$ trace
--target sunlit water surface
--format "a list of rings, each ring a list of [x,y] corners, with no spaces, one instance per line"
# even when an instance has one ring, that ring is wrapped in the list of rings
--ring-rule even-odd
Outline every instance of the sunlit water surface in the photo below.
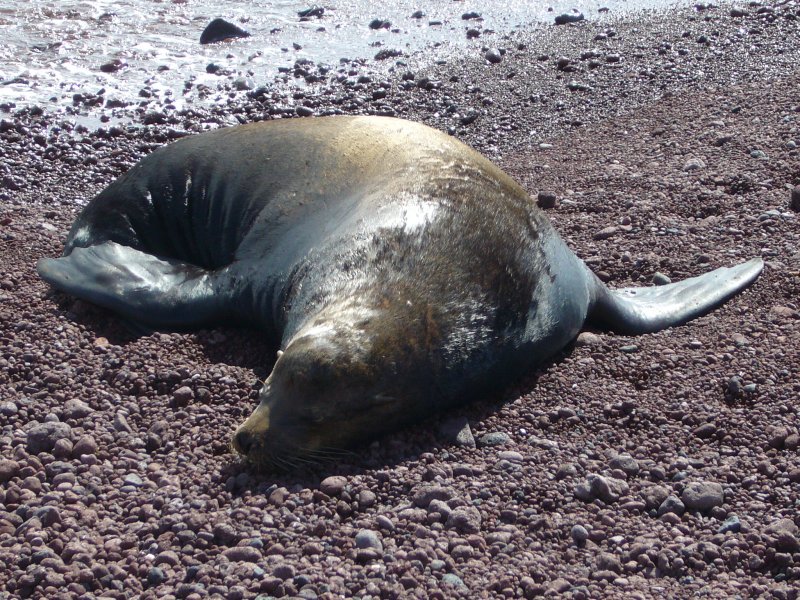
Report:
[[[534,0],[492,0],[488,2],[441,0],[394,0],[380,3],[363,0],[328,0],[318,5],[325,9],[322,17],[302,21],[297,13],[315,4],[282,0],[228,0],[213,2],[206,0],[104,0],[84,1],[8,0],[0,5],[0,104],[19,108],[36,104],[56,109],[73,105],[75,94],[95,95],[102,89],[105,99],[134,100],[143,87],[168,94],[177,104],[201,101],[185,85],[187,81],[219,89],[220,75],[205,72],[210,62],[220,66],[228,79],[244,78],[248,87],[273,80],[280,67],[290,67],[299,59],[309,59],[318,64],[339,65],[341,59],[371,58],[382,49],[402,50],[405,54],[417,53],[440,43],[478,53],[482,46],[502,46],[502,35],[540,23],[552,23],[555,16],[577,8],[589,19],[608,19],[627,11],[693,4],[687,0],[588,0],[541,2]],[[200,46],[199,37],[206,24],[219,16],[247,30],[252,37],[219,44]],[[390,29],[370,30],[369,23],[377,18],[391,22]],[[100,67],[118,60],[126,66],[106,74]],[[466,29],[480,29],[481,37],[468,41]],[[471,12],[480,13],[480,19],[463,20],[462,15]],[[411,15],[421,10],[425,16],[415,18]]]

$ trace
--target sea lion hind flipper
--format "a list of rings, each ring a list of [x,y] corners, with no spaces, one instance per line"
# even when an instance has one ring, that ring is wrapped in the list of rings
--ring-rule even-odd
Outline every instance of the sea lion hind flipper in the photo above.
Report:
[[[68,255],[54,259],[39,259],[36,270],[43,279],[59,290],[118,313],[143,329],[185,329],[198,326],[220,317],[217,296],[214,292],[214,278],[212,273],[200,267],[172,259],[161,258],[111,241],[87,247],[75,247]]]
[[[653,332],[683,323],[705,314],[745,288],[757,278],[763,267],[763,262],[759,257],[732,267],[723,267],[702,275],[674,283],[660,286],[627,288],[611,290],[598,282],[598,291],[589,315],[588,324],[623,334],[640,334]]]

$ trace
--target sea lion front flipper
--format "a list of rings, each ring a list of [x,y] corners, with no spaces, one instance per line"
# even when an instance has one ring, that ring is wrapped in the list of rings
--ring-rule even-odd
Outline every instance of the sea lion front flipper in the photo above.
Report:
[[[667,285],[610,290],[598,281],[598,289],[595,301],[588,318],[588,324],[624,334],[639,334],[648,333],[684,323],[708,312],[745,288],[757,278],[763,267],[763,261],[758,257],[732,267],[723,267],[702,275]]]
[[[214,293],[212,273],[200,267],[176,260],[161,258],[108,240],[101,244],[85,247],[76,247],[66,256],[55,259],[40,259],[36,266],[40,276],[55,288],[118,313],[137,324],[160,329],[180,329],[199,326],[220,316],[218,295]]]

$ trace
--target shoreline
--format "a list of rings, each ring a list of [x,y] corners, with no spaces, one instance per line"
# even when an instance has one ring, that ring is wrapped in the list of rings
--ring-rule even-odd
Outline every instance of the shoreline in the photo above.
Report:
[[[321,65],[298,63],[293,71],[215,106],[170,109],[169,99],[144,98],[134,112],[89,112],[85,116],[97,124],[104,113],[113,121],[93,129],[65,115],[51,113],[38,105],[0,114],[2,139],[10,146],[0,157],[42,170],[63,161],[84,165],[90,178],[105,185],[154,148],[182,136],[213,128],[266,119],[337,114],[380,114],[417,120],[451,133],[496,161],[505,153],[545,145],[554,137],[568,135],[586,125],[629,113],[670,95],[690,93],[712,86],[723,93],[726,86],[769,81],[773,74],[792,73],[800,62],[800,49],[786,41],[798,34],[794,3],[778,2],[775,10],[766,5],[752,10],[728,8],[671,10],[637,16],[614,24],[587,22],[572,25],[539,27],[529,34],[513,33],[498,48],[503,58],[497,65],[487,61],[482,52],[453,57],[445,47],[432,50],[444,53],[445,64],[420,67],[413,56],[392,67],[380,61],[340,66],[334,74]],[[0,195],[12,202],[27,191],[18,172],[0,165]],[[86,144],[101,145],[87,162],[78,155]],[[296,79],[308,86],[307,91],[298,90],[287,82]],[[36,203],[34,194],[24,200]]]
[[[136,0],[121,7],[102,1],[90,7],[68,1],[56,8],[41,0],[33,0],[27,11],[11,8],[0,10],[0,23],[16,27],[0,45],[0,107],[9,103],[61,106],[78,114],[104,107],[123,116],[142,102],[173,104],[177,108],[225,104],[231,95],[241,95],[261,82],[291,74],[296,65],[325,65],[330,72],[343,65],[359,68],[368,63],[394,63],[394,55],[430,56],[434,48],[435,60],[479,54],[481,45],[495,45],[513,31],[552,26],[556,15],[565,15],[576,6],[564,0],[532,5],[504,1],[478,7],[462,2],[427,3],[424,11],[411,0],[378,7],[352,0],[330,2],[302,18],[302,3],[287,2],[258,5],[234,0],[222,8],[203,2],[178,2],[148,9]],[[605,21],[671,4],[693,5],[687,0],[581,0],[577,6],[590,21]],[[219,16],[247,30],[250,36],[229,43],[205,45],[196,43],[205,24]],[[387,61],[372,60],[381,53],[391,56]]]
[[[795,597],[800,573],[800,438],[797,397],[800,392],[800,206],[792,209],[792,191],[800,179],[800,5],[790,1],[743,8],[749,14],[733,17],[728,6],[603,25],[588,23],[508,38],[500,63],[469,56],[427,69],[407,68],[382,77],[367,68],[298,98],[275,86],[220,109],[182,114],[152,106],[138,117],[149,125],[78,131],[49,114],[0,113],[0,562],[0,592],[13,597],[91,598],[417,597],[421,598],[570,597]],[[710,314],[681,327],[646,336],[584,335],[562,357],[492,398],[432,418],[417,427],[387,436],[340,462],[278,475],[252,473],[229,454],[228,437],[254,404],[257,380],[268,375],[272,353],[256,333],[229,329],[131,337],[111,314],[48,291],[34,272],[35,259],[57,253],[80,205],[157,146],[206,127],[297,114],[300,105],[315,114],[387,112],[450,131],[495,161],[531,193],[553,192],[559,202],[546,213],[572,249],[612,286],[647,285],[660,272],[675,280],[762,255],[767,268],[755,285]],[[478,443],[475,448],[458,446],[445,431],[453,418],[465,420]],[[46,422],[58,423],[63,435],[37,434]],[[699,509],[692,496],[699,488],[712,499]],[[584,488],[591,482],[601,492],[586,498]]]

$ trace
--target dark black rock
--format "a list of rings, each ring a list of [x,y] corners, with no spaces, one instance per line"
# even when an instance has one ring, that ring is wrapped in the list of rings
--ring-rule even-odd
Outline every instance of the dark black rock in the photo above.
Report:
[[[114,59],[110,61],[101,65],[100,68],[101,72],[110,73],[116,72],[125,67],[127,67],[127,62],[122,59]]]
[[[553,192],[547,191],[540,191],[537,196],[537,205],[541,208],[546,209],[550,209],[556,207],[558,203],[557,195]]]
[[[387,20],[377,19],[373,19],[369,24],[369,28],[374,30],[378,30],[382,28],[387,29],[391,28],[391,23]]]
[[[395,49],[383,49],[378,52],[374,57],[375,60],[385,60],[391,58],[402,56],[403,52],[399,50]]]
[[[480,114],[476,111],[471,111],[463,115],[460,119],[460,123],[463,125],[469,125],[476,121]]]
[[[145,114],[143,118],[143,123],[146,125],[154,125],[163,124],[167,122],[167,118],[166,114],[161,111],[152,111]]]
[[[200,44],[209,44],[237,38],[243,38],[250,37],[250,34],[246,31],[231,23],[220,18],[211,21],[206,27],[202,33],[200,39]]]
[[[585,18],[583,14],[578,12],[572,13],[567,13],[559,15],[555,17],[555,25],[561,25],[578,22],[584,20]]]
[[[147,587],[156,587],[165,581],[166,576],[163,570],[157,567],[152,567],[149,571],[147,575],[146,582]]]
[[[743,391],[743,383],[741,377],[735,376],[730,378],[727,385],[727,394],[733,398],[737,398],[742,395]]]
[[[793,187],[791,194],[790,201],[790,208],[796,212],[800,212],[800,185]]]
[[[497,48],[491,48],[485,52],[484,56],[490,63],[495,64],[502,62],[502,54]]]
[[[315,6],[299,11],[298,12],[298,16],[303,20],[307,20],[314,17],[320,18],[324,15],[325,9],[322,7]]]

